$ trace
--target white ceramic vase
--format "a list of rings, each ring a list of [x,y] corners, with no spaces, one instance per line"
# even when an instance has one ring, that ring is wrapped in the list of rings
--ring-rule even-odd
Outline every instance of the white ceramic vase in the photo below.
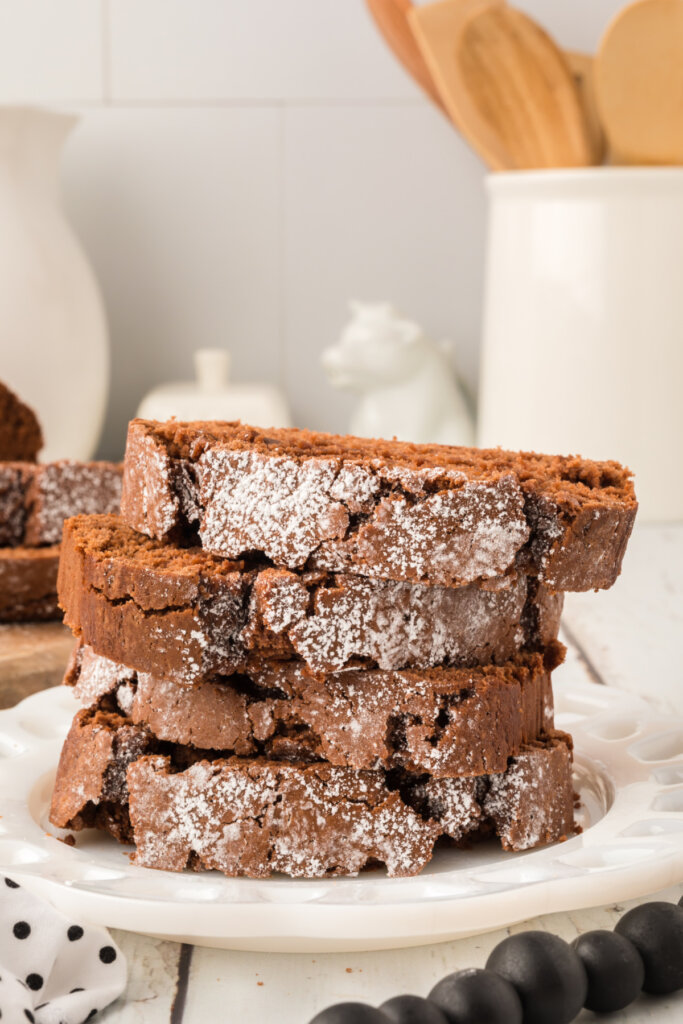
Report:
[[[61,209],[58,179],[59,156],[66,137],[78,118],[34,108],[0,107],[0,377],[39,414],[46,442],[41,458],[45,460],[66,457],[85,459],[92,457],[100,434],[108,390],[109,368],[106,320],[97,283],[82,250]]]
[[[600,459],[616,458],[633,468],[642,521],[683,519],[683,396],[683,168],[606,168],[565,171],[541,171],[495,174],[488,178],[490,206],[485,314],[479,412],[479,443],[580,455]]]

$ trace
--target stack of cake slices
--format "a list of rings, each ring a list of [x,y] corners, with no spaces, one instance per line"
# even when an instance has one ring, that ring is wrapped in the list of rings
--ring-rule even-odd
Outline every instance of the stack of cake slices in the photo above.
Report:
[[[119,510],[122,466],[106,462],[86,463],[66,460],[38,465],[36,459],[43,443],[42,432],[35,414],[0,382],[0,623],[56,619],[60,617],[57,596],[57,578],[60,541],[64,519],[79,513],[110,512]]]
[[[610,587],[618,574],[637,508],[629,472],[616,463],[338,437],[295,430],[260,430],[237,424],[135,421],[129,426],[121,515],[76,516],[65,527],[59,584],[60,601],[78,642],[66,679],[81,703],[61,755],[50,817],[56,826],[77,830],[94,826],[135,844],[137,864],[163,869],[217,869],[229,875],[267,876],[273,872],[310,877],[352,873],[381,863],[392,876],[417,874],[430,859],[436,843],[461,846],[494,835],[506,850],[520,850],[564,838],[573,830],[572,739],[554,730],[551,673],[564,656],[557,638],[564,591]]]

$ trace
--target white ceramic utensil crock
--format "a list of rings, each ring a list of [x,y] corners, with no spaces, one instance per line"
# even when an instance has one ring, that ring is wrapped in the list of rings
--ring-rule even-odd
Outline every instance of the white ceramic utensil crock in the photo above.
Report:
[[[642,518],[658,521],[683,518],[683,308],[683,168],[611,168],[505,173],[488,176],[490,206],[485,313],[480,396],[479,444],[619,459],[634,470]]]
[[[78,118],[38,109],[0,106],[0,377],[36,411],[42,423],[46,444],[40,456],[44,460],[66,457],[86,459],[93,455],[101,429],[108,389],[109,369],[105,315],[96,281],[77,240],[62,212],[58,186],[58,164],[62,145]]]

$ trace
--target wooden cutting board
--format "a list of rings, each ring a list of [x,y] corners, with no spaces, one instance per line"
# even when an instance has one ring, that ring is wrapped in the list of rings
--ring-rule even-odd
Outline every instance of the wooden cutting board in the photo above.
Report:
[[[0,708],[10,707],[31,694],[61,683],[74,642],[70,631],[61,622],[0,625]]]

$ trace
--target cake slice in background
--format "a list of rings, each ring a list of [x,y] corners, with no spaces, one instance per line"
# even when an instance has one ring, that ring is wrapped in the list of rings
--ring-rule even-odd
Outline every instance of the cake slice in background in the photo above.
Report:
[[[40,465],[34,461],[43,443],[42,431],[36,415],[0,381],[0,623],[40,621],[61,618],[57,597],[57,575],[63,523],[66,518],[82,513],[116,512],[120,505],[122,465],[110,462],[83,462],[64,460]]]
[[[43,444],[42,430],[36,414],[26,405],[4,384],[0,380],[0,461],[18,461],[35,462]]]

